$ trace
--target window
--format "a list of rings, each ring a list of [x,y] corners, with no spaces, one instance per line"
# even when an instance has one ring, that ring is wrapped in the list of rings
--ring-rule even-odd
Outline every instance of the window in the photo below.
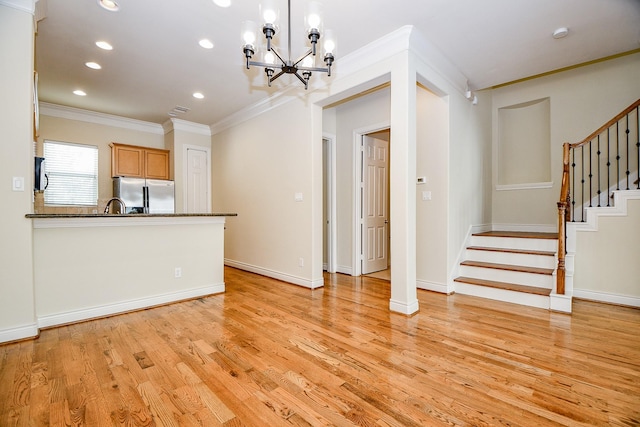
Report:
[[[44,194],[44,205],[97,205],[98,193],[98,147],[86,145],[65,143],[52,141],[44,141],[44,156],[46,160],[46,172],[49,184]]]

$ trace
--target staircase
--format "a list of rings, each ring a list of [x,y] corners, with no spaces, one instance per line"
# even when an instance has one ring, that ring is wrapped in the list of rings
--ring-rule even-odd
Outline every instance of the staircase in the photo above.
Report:
[[[471,295],[486,298],[546,309],[550,309],[550,295],[554,287],[555,279],[556,253],[558,245],[557,233],[492,231],[471,235],[464,259],[460,264],[459,270],[460,276],[454,279],[456,293]]]

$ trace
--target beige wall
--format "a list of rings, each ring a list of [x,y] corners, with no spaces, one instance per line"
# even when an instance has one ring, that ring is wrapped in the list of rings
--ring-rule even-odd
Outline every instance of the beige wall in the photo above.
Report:
[[[492,91],[494,133],[493,137],[494,153],[497,152],[497,125],[498,109],[512,105],[520,104],[548,97],[550,101],[551,120],[550,125],[550,140],[551,178],[554,185],[550,188],[500,191],[493,190],[493,208],[492,219],[494,224],[545,225],[551,227],[556,227],[557,210],[556,205],[558,199],[562,168],[562,143],[567,142],[579,142],[637,99],[640,93],[640,52],[630,55],[499,88]],[[497,178],[494,173],[493,184],[497,184]]]
[[[640,238],[640,200],[635,199],[627,201],[627,216],[600,216],[598,220],[598,231],[580,231],[576,233],[576,253],[575,257],[574,292],[575,296],[591,299],[630,304],[632,301],[625,301],[625,297],[635,298],[635,306],[640,300],[640,266],[637,249]]]
[[[157,133],[83,121],[44,115],[41,115],[41,131],[38,140],[39,147],[41,147],[44,140],[50,140],[73,143],[77,143],[97,146],[99,151],[98,156],[98,175],[99,179],[98,190],[99,203],[97,208],[98,212],[103,212],[106,201],[112,197],[111,152],[110,143],[115,142],[125,144],[164,149],[165,145],[164,138],[159,126]]]
[[[310,125],[311,113],[302,100],[294,100],[243,123],[216,134],[212,138],[212,180],[213,210],[220,212],[235,212],[239,215],[228,220],[226,225],[225,254],[227,261],[244,268],[278,276],[286,280],[309,287],[312,280],[312,181],[312,144],[317,144],[317,151],[321,153],[321,139],[313,140]],[[303,201],[295,201],[295,193],[302,193]]]
[[[34,31],[32,14],[0,4],[0,91],[2,99],[0,103],[0,128],[2,132],[2,141],[0,145],[0,197],[2,204],[0,227],[0,342],[36,335],[34,306],[32,238],[31,220],[25,218],[25,214],[30,213],[32,208],[33,168],[33,129],[32,125],[33,111],[33,51]],[[24,191],[12,191],[13,176],[24,178]]]
[[[367,133],[374,130],[379,130],[380,126],[389,126],[390,112],[390,89],[387,87],[372,93],[362,96],[335,107],[336,138],[336,164],[337,234],[337,271],[351,274],[353,267],[354,210],[354,144],[356,144],[354,132],[358,131]]]
[[[59,227],[73,220],[58,219],[50,220],[35,220],[37,225],[47,221],[48,228],[35,228],[33,242],[36,314],[42,326],[50,326],[147,306],[224,291],[223,260],[224,218],[205,219],[219,223],[195,223],[202,218],[138,218],[81,219],[69,227]],[[175,267],[181,267],[181,278],[175,278]]]

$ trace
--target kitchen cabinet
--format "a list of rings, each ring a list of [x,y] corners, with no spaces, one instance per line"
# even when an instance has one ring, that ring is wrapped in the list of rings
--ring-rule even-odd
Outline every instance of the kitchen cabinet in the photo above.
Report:
[[[112,177],[121,176],[167,180],[170,179],[169,171],[170,151],[168,150],[158,149],[114,143],[111,144],[112,152]]]

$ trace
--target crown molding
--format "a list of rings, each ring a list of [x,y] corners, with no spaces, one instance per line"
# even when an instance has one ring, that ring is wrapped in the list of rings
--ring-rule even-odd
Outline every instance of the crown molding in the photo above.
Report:
[[[5,6],[22,11],[32,14],[34,14],[35,10],[35,5],[36,1],[32,0],[0,0],[0,6]]]
[[[210,126],[187,121],[180,119],[172,118],[164,122],[162,126],[164,130],[165,134],[171,131],[176,130],[188,132],[193,134],[197,134],[207,136],[211,136],[212,134]]]
[[[161,135],[165,133],[162,125],[155,123],[148,122],[102,113],[44,102],[40,102],[39,107],[40,115],[55,117],[115,127]]]

